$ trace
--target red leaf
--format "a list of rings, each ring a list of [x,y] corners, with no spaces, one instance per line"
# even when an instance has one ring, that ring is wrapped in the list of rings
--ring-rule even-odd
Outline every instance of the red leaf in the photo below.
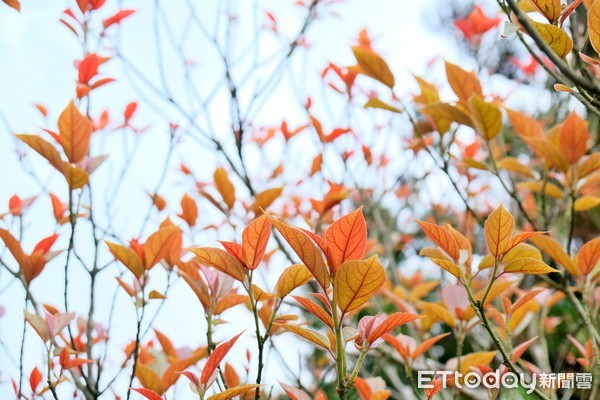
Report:
[[[112,25],[117,24],[118,24],[124,19],[130,16],[136,12],[136,10],[124,9],[125,10],[121,10],[114,15],[108,18],[103,21],[103,25],[104,29],[106,29]]]
[[[44,254],[49,253],[50,249],[57,239],[58,238],[58,234],[54,234],[40,241],[40,242],[36,244],[35,248],[33,250],[32,254],[38,252]]]
[[[147,399],[150,400],[163,400],[163,398],[157,394],[157,393],[152,390],[143,388],[132,388],[132,390],[136,391]]]
[[[215,349],[211,354],[202,372],[200,379],[200,383],[204,385],[208,382],[220,363],[232,347],[243,332],[241,332],[229,340],[219,345]]]
[[[43,378],[41,372],[36,366],[31,372],[29,379],[30,389],[31,387],[32,392],[36,393],[37,389]]]

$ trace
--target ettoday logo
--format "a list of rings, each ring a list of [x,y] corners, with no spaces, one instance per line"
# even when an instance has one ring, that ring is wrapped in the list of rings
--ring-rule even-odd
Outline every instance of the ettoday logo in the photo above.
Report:
[[[533,393],[538,386],[542,388],[566,388],[591,389],[591,374],[581,373],[554,373],[550,374],[546,373],[534,374],[529,375],[522,373],[517,374],[509,371],[501,373],[499,369],[482,374],[475,372],[469,372],[465,374],[454,371],[418,371],[418,377],[417,386],[422,389],[433,389],[434,385],[432,382],[434,378],[440,379],[442,389],[446,388],[449,382],[453,381],[453,386],[459,389],[466,388],[473,389],[482,387],[486,389],[515,388],[522,387],[526,389],[527,395]]]

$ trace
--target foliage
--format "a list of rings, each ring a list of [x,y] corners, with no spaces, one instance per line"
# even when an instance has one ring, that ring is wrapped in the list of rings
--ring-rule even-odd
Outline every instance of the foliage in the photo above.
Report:
[[[341,66],[330,60],[320,75],[325,97],[301,96],[298,119],[279,115],[277,125],[262,124],[258,114],[272,99],[296,53],[309,51],[308,29],[340,7],[335,0],[297,1],[303,18],[294,34],[268,9],[251,42],[251,61],[239,66],[229,41],[208,30],[190,2],[188,23],[217,54],[221,78],[214,93],[204,93],[195,83],[195,71],[176,39],[169,43],[180,57],[183,81],[193,106],[172,91],[161,59],[158,83],[144,73],[119,45],[123,26],[137,18],[137,10],[119,9],[116,1],[77,0],[60,19],[81,46],[72,98],[55,122],[37,133],[15,133],[22,169],[33,159],[32,178],[41,184],[36,195],[23,199],[14,193],[0,222],[0,265],[20,286],[25,305],[22,328],[9,326],[9,335],[22,337],[17,376],[11,376],[16,398],[101,398],[165,399],[175,395],[179,381],[189,383],[189,390],[200,399],[269,399],[284,393],[292,399],[359,398],[499,398],[511,389],[471,390],[451,384],[445,389],[440,375],[424,391],[415,381],[418,371],[432,368],[483,374],[498,368],[501,373],[590,372],[594,379],[590,390],[535,387],[534,395],[541,399],[566,398],[596,399],[600,394],[600,236],[600,129],[600,1],[498,0],[501,16],[478,4],[451,24],[481,69],[475,72],[449,61],[439,62],[428,77],[414,76],[416,92],[405,88],[364,29],[348,51],[353,65]],[[113,132],[144,141],[146,129],[134,122],[138,107],[152,107],[154,101],[174,109],[180,123],[168,121],[166,159],[145,205],[138,235],[117,228],[111,216],[135,153],[125,146],[123,161],[99,145],[103,135]],[[554,103],[546,110],[518,109],[506,95],[492,91],[496,71],[486,72],[479,53],[487,40],[506,43],[530,55],[527,62],[512,56],[509,61],[535,84],[535,75]],[[118,85],[104,68],[117,63],[156,97],[129,102],[118,119],[92,105],[97,93]],[[186,299],[167,320],[174,326],[181,315],[204,322],[203,331],[184,334],[195,346],[178,348],[156,320],[176,289]],[[218,165],[210,167],[208,181],[196,175],[208,165],[179,162],[178,170],[171,169],[176,149],[198,142],[218,155]],[[44,215],[55,227],[49,237],[24,223],[36,202],[49,199]],[[41,288],[52,269],[64,280],[62,305],[47,305]],[[301,353],[301,371],[287,365],[280,348],[291,339],[312,349]],[[215,93],[225,94],[229,108],[226,134],[217,134],[211,114],[220,104]],[[264,37],[280,39],[275,64],[262,61],[260,46]],[[114,314],[130,310],[130,337],[114,337]],[[216,12],[228,36],[241,18],[230,5]],[[186,182],[191,189],[176,198],[163,184],[171,179]],[[325,115],[328,100],[345,110],[343,124]],[[121,160],[123,168],[116,178],[95,172]],[[39,178],[42,171],[59,177],[52,194]],[[34,352],[24,346],[27,331],[39,335]],[[85,287],[88,303],[73,298],[73,286]],[[97,315],[97,306],[111,303],[108,319]],[[518,77],[506,74],[510,85],[526,86]],[[99,205],[98,191],[111,193],[105,205]],[[36,357],[34,368],[26,372],[24,359]],[[80,268],[86,279],[73,280],[73,268]],[[154,13],[165,16],[168,11],[156,1]],[[3,2],[25,14],[17,0]],[[268,360],[269,351],[280,355],[279,364]],[[274,370],[287,368],[285,382]],[[36,107],[45,118],[50,114],[40,103]],[[234,325],[236,335],[228,335],[227,325]],[[536,99],[524,88],[528,103]],[[297,166],[292,154],[303,154]],[[25,244],[37,241],[31,252]]]

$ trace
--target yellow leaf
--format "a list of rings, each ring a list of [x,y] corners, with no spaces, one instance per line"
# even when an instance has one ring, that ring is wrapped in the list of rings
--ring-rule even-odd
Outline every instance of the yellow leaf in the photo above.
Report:
[[[600,205],[600,197],[593,196],[589,195],[585,195],[580,197],[575,201],[575,206],[574,206],[576,211],[581,212],[591,209],[599,205]]]
[[[585,177],[595,172],[600,169],[600,153],[592,153],[591,155],[584,157],[582,161],[579,163],[578,172],[578,176],[580,179]]]
[[[480,81],[474,72],[468,72],[456,65],[446,61],[445,64],[445,69],[448,82],[454,92],[457,96],[460,103],[466,106],[469,104],[469,99],[474,95],[481,97],[483,97],[483,93]]]
[[[190,251],[196,255],[200,263],[206,265],[210,266],[224,273],[241,282],[244,282],[245,276],[245,269],[241,262],[237,258],[225,251],[217,248],[210,248],[206,247],[204,248],[191,248]]]
[[[570,53],[573,47],[573,42],[564,30],[556,26],[531,20],[532,24],[539,33],[545,42],[548,43],[553,50],[559,57],[563,58]]]
[[[534,176],[533,172],[526,166],[520,163],[516,158],[511,156],[507,156],[500,159],[496,162],[498,168],[501,169],[513,172],[533,178]]]
[[[461,279],[461,270],[459,266],[454,263],[453,262],[442,259],[431,259],[432,263],[433,262],[441,268],[455,276],[456,278]]]
[[[305,265],[301,264],[297,264],[286,268],[280,276],[275,286],[275,292],[278,298],[282,299],[298,287],[308,282],[312,279],[312,275]]]
[[[256,195],[255,200],[250,209],[257,215],[262,213],[261,209],[265,210],[278,198],[279,198],[283,190],[283,187],[278,187],[274,188],[268,189]]]
[[[541,156],[546,162],[548,168],[556,167],[562,171],[567,171],[568,167],[568,163],[567,162],[558,148],[551,140],[546,137],[536,138],[538,137],[527,137],[523,139],[537,155]]]
[[[162,387],[161,378],[151,367],[145,364],[138,363],[136,367],[135,375],[138,379],[141,384],[144,388],[152,390],[161,396],[164,392],[164,388]]]
[[[60,134],[60,143],[63,148],[68,159],[72,163],[79,163],[87,154],[92,131],[92,126],[90,121],[87,117],[80,113],[72,100],[71,100],[58,119],[58,126]]]
[[[143,275],[144,269],[142,262],[142,260],[135,250],[131,248],[127,247],[114,243],[106,241],[108,247],[113,256],[133,273],[135,277],[139,278]]]
[[[576,276],[580,275],[578,266],[577,265],[562,248],[558,242],[551,237],[543,235],[532,238],[529,240],[533,243],[541,250],[549,256],[557,263],[563,266],[567,271]]]
[[[437,322],[438,321],[443,321],[449,326],[453,328],[456,324],[455,318],[447,309],[440,305],[435,303],[419,302],[419,304],[422,310],[421,313],[427,317],[432,319]]]
[[[588,147],[588,142],[590,135],[588,131],[587,124],[574,110],[565,120],[559,134],[559,141],[560,149],[566,160],[571,165],[576,164],[587,151]]]
[[[167,297],[161,293],[155,290],[151,290],[151,291],[149,294],[149,299],[163,299],[161,300],[167,299]]]
[[[490,254],[486,254],[481,260],[478,266],[478,270],[482,270],[486,269],[491,268],[494,266],[494,257]]]
[[[395,81],[394,77],[390,69],[385,60],[371,50],[357,46],[352,48],[352,50],[362,73],[382,83],[390,88],[394,88]]]
[[[489,167],[484,163],[475,160],[471,158],[463,158],[462,160],[462,164],[468,167],[480,170],[489,170]]]
[[[476,368],[480,365],[488,366],[493,360],[496,354],[496,351],[490,351],[488,352],[477,352],[468,354],[461,357],[461,368],[460,372],[464,374],[471,372],[472,368]]]
[[[504,254],[504,252],[508,245],[514,229],[514,219],[510,213],[504,209],[503,205],[500,205],[488,218],[485,223],[484,232],[485,230],[485,237],[489,252],[495,257],[497,257]]]
[[[525,243],[521,243],[513,248],[505,254],[502,260],[502,264],[508,264],[518,259],[525,258],[529,258],[538,260],[542,262],[542,256],[540,251],[536,248],[530,245]]]
[[[544,262],[534,258],[521,258],[513,261],[507,264],[504,268],[504,272],[509,273],[539,274],[544,274],[552,272],[558,272],[556,269],[552,268],[546,264]]]
[[[89,174],[84,170],[74,165],[67,162],[63,162],[62,172],[71,190],[77,189],[81,188],[87,184],[89,180]]]
[[[560,16],[562,11],[562,7],[561,0],[530,0],[530,1],[540,13],[546,17],[550,23],[554,23],[558,20]]]
[[[596,52],[600,54],[600,2],[594,1],[589,8],[588,13],[588,18],[587,22],[589,39],[591,44]]]
[[[448,103],[438,102],[425,105],[421,109],[422,113],[430,117],[437,119],[441,119],[457,123],[474,128],[473,122],[468,114],[460,107],[452,105]]]
[[[253,284],[251,289],[254,297],[255,301],[264,301],[269,300],[275,298],[275,295],[269,293],[265,291],[258,286],[254,284]]]
[[[486,140],[491,140],[499,134],[502,127],[502,113],[497,106],[484,100],[480,97],[476,95],[472,95],[469,100],[469,104],[471,112],[471,116],[477,132],[481,134]]]
[[[386,103],[377,98],[370,98],[364,106],[364,108],[376,108],[397,113],[401,113],[401,110]]]
[[[346,262],[340,266],[334,278],[334,298],[336,303],[340,308],[343,314],[355,310],[363,305],[379,291],[386,279],[385,272],[376,255],[366,260],[356,260]]]
[[[299,336],[327,350],[330,348],[330,342],[328,338],[324,335],[318,332],[314,331],[294,325],[282,324],[275,324],[278,326]]]
[[[544,183],[540,181],[528,181],[526,182],[521,182],[517,183],[517,188],[522,188],[530,190],[535,193],[542,193],[542,189],[545,195],[555,198],[560,199],[564,199],[564,193],[562,189],[552,182],[548,182]]]
[[[243,384],[245,385],[236,386],[228,389],[223,392],[213,395],[207,398],[207,400],[227,400],[240,395],[252,391],[261,386],[257,384]]]
[[[226,171],[222,167],[218,167],[214,172],[213,177],[217,190],[221,196],[223,200],[229,209],[233,208],[236,199],[235,188],[230,180]]]

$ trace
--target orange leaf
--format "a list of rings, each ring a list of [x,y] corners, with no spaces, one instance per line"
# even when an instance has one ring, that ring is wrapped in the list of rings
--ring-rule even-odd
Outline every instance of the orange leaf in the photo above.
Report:
[[[513,363],[516,363],[521,357],[527,349],[534,341],[538,339],[539,336],[536,336],[524,342],[514,348],[512,354],[513,360],[512,358]]]
[[[252,221],[244,230],[242,236],[242,250],[243,258],[247,267],[254,270],[260,263],[262,261],[271,232],[271,224],[267,216],[263,215],[262,216]]]
[[[301,337],[325,349],[325,350],[329,350],[330,346],[330,342],[328,338],[322,334],[299,326],[294,325],[282,324],[274,324]]]
[[[435,224],[429,223],[422,221],[417,220],[417,222],[423,230],[428,237],[454,260],[458,260],[460,256],[459,251],[460,250],[455,238],[449,231]]]
[[[465,111],[463,107],[451,105],[452,104],[441,102],[437,102],[435,103],[431,103],[426,105],[421,108],[422,113],[432,118],[445,120],[451,122],[455,122],[475,129],[475,127],[471,118]]]
[[[476,95],[483,98],[483,93],[480,81],[474,72],[468,72],[456,65],[446,61],[445,64],[445,69],[448,82],[452,89],[459,99],[460,103],[466,106],[469,102],[472,95]]]
[[[531,2],[539,12],[547,18],[550,23],[555,23],[559,18],[562,12],[562,7],[561,0],[530,0]]]
[[[532,238],[531,242],[535,244],[538,248],[550,256],[552,260],[561,265],[570,273],[576,276],[580,275],[579,269],[577,265],[562,248],[558,242],[551,237],[543,235]]]
[[[307,298],[299,296],[291,296],[316,317],[326,324],[326,325],[332,329],[334,328],[334,323],[331,315],[324,309],[311,300]]]
[[[68,159],[72,163],[78,163],[85,157],[88,151],[90,139],[92,131],[92,126],[90,121],[87,117],[80,113],[71,100],[58,119],[58,126],[60,134],[60,143],[63,148]]]
[[[488,141],[493,139],[499,134],[502,127],[502,113],[497,106],[484,100],[480,96],[472,95],[469,99],[469,103],[471,114],[476,130]]]
[[[153,391],[160,395],[164,394],[164,389],[162,386],[160,376],[152,368],[145,364],[138,363],[136,367],[135,375],[143,387]]]
[[[600,2],[594,1],[588,11],[588,18],[587,23],[589,39],[595,51],[600,54]]]
[[[241,282],[244,282],[245,276],[245,269],[241,262],[234,256],[223,250],[216,248],[193,248],[189,250],[197,256],[199,263],[210,266],[224,273]]]
[[[531,258],[521,258],[513,261],[507,264],[504,268],[504,272],[509,273],[541,274],[544,274],[552,272],[558,272],[556,269],[552,268],[543,262],[537,259]]]
[[[233,208],[236,199],[235,188],[229,178],[227,172],[222,168],[220,167],[215,170],[213,177],[217,190],[223,199],[228,208],[231,209]]]
[[[227,400],[240,395],[249,392],[261,386],[257,384],[246,384],[230,388],[218,394],[213,395],[207,398],[207,400]]]
[[[189,196],[190,195],[185,194],[181,200],[181,204],[182,212],[179,216],[189,225],[187,226],[193,227],[196,223],[198,215],[198,208],[196,203],[194,199]]]
[[[229,294],[220,298],[215,305],[214,312],[215,315],[218,315],[232,307],[248,302],[248,296],[241,294]]]
[[[295,387],[279,382],[280,385],[285,392],[290,398],[292,400],[311,400],[311,397],[301,390]]]
[[[343,314],[356,309],[363,305],[379,291],[385,281],[386,277],[385,271],[379,262],[376,255],[366,260],[349,261],[341,265],[334,278],[334,298],[336,303],[340,308]]]
[[[127,247],[114,243],[106,241],[108,247],[113,256],[133,273],[136,278],[140,278],[144,272],[144,268],[142,260],[136,251],[131,248]]]
[[[18,0],[2,0],[5,4],[19,12],[21,11],[20,1]]]
[[[17,134],[16,137],[25,143],[39,154],[44,158],[56,169],[62,173],[63,169],[63,161],[61,158],[59,153],[54,146],[39,136],[35,135],[23,134]]]
[[[310,271],[302,264],[296,264],[285,269],[279,278],[275,286],[275,292],[278,298],[282,299],[298,287],[310,281],[313,277]]]
[[[432,346],[440,340],[445,337],[449,335],[450,335],[449,331],[448,333],[444,333],[424,341],[415,348],[410,355],[410,358],[414,360],[417,358],[426,351]]]
[[[382,83],[390,88],[393,88],[395,84],[395,79],[390,69],[385,60],[371,50],[371,49],[355,46],[352,49],[354,55],[360,68],[360,72]]]
[[[574,110],[565,120],[562,125],[559,135],[560,150],[570,165],[576,164],[587,151],[588,147],[588,140],[591,138],[586,123]]]
[[[543,137],[543,124],[540,122],[521,112],[506,108],[507,114],[515,132],[522,137]]]
[[[600,260],[600,237],[591,240],[584,244],[579,251],[578,256],[578,261],[579,269],[583,275],[587,275],[594,271]]]
[[[227,354],[243,332],[241,332],[229,340],[223,343],[216,347],[209,357],[200,377],[200,382],[204,385],[208,382],[220,363]]]
[[[533,237],[534,237],[545,234],[542,232],[534,231],[536,232],[525,232],[512,236],[510,239],[506,249],[505,248],[505,253],[507,253],[512,249],[518,245],[528,240]]]
[[[495,257],[498,257],[506,252],[514,229],[515,222],[511,214],[501,205],[488,217],[485,223],[484,232],[485,230],[485,237],[489,252]]]
[[[373,343],[383,335],[388,333],[399,326],[415,320],[421,318],[421,316],[414,314],[402,312],[396,312],[386,317],[384,321],[370,332],[367,338],[367,342],[371,344]]]
[[[152,268],[157,263],[166,257],[173,255],[178,255],[181,249],[181,232],[179,228],[175,226],[168,226],[157,231],[149,237],[144,246],[143,254],[144,268],[148,270]]]
[[[309,236],[301,230],[274,219],[271,219],[274,226],[280,233],[309,270],[321,286],[325,289],[329,287],[331,279],[321,253]]]
[[[260,210],[265,210],[278,198],[279,198],[283,190],[283,187],[278,187],[274,188],[268,189],[256,195],[255,200],[250,209],[257,215],[261,214],[263,212]]]
[[[25,260],[26,256],[22,249],[19,241],[7,230],[0,228],[0,237],[3,241],[5,245],[13,256],[18,264],[21,266]]]
[[[346,215],[336,221],[329,227],[325,233],[327,256],[330,268],[335,273],[341,264],[347,261],[361,259],[365,256],[367,237],[367,232],[366,223],[361,208]]]

